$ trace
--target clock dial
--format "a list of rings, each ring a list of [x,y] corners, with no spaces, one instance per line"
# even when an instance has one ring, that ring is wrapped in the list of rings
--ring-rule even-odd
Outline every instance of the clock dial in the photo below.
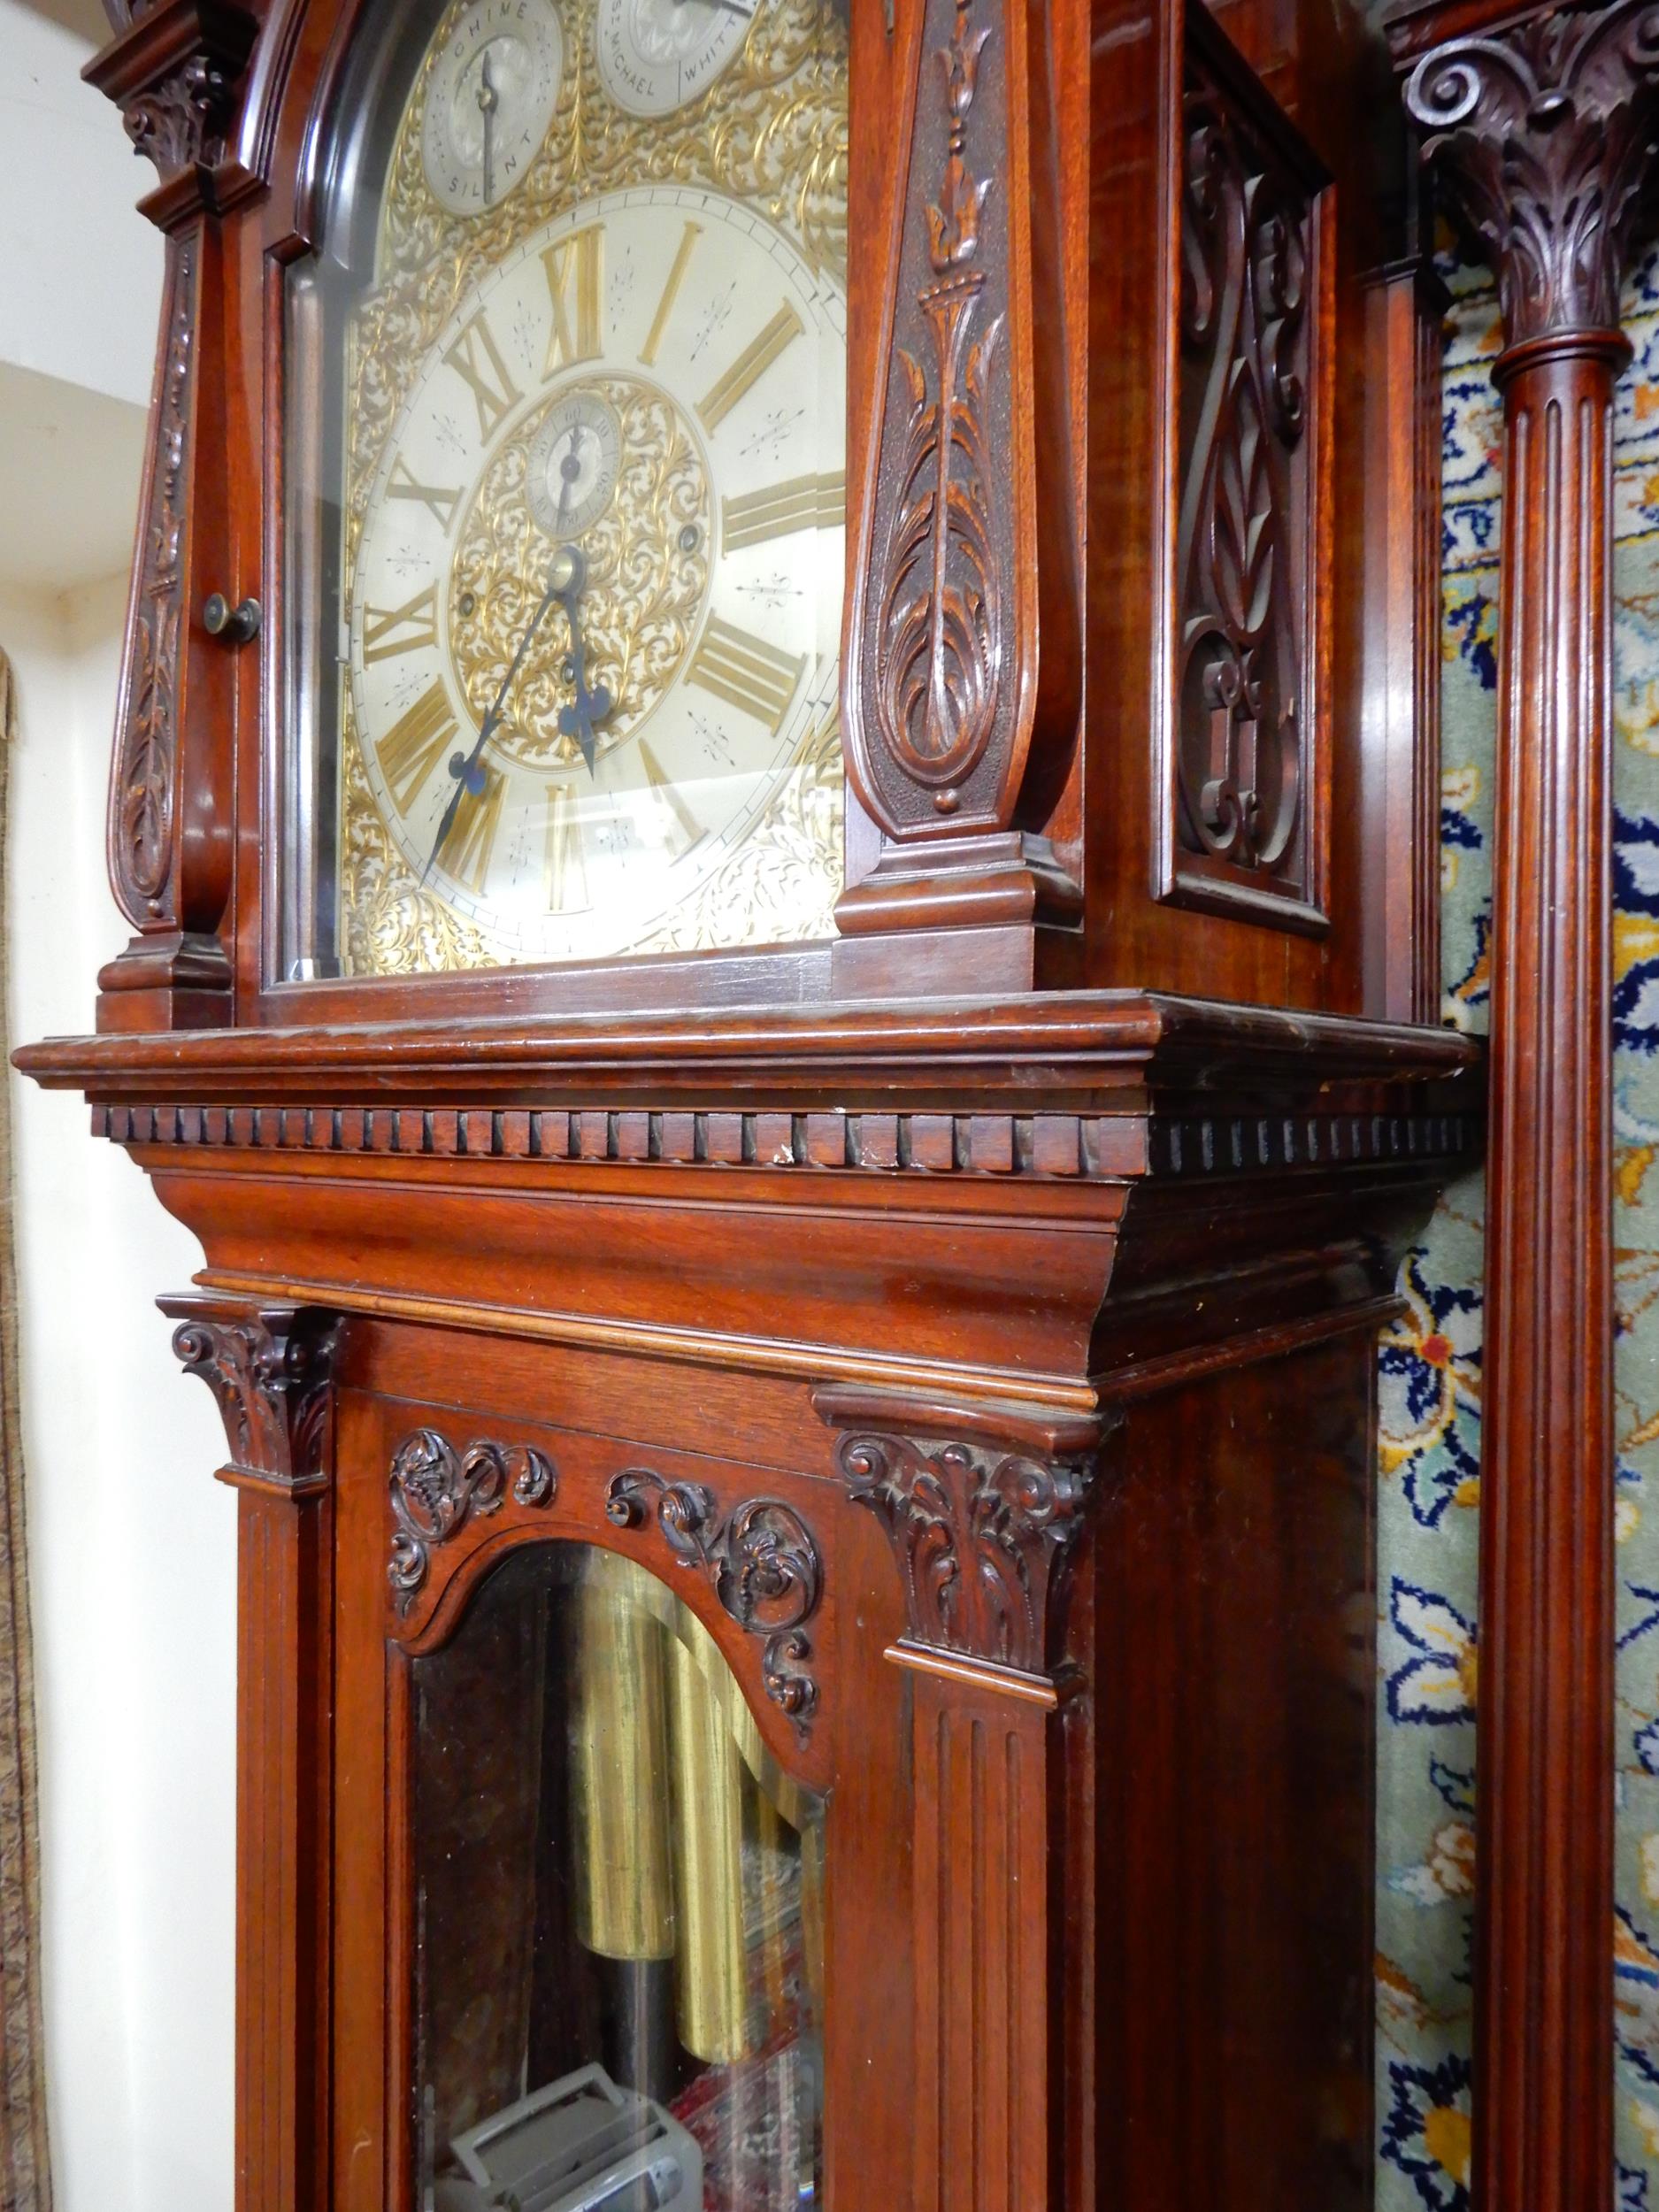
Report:
[[[366,504],[350,612],[352,706],[358,748],[382,820],[408,868],[505,960],[595,956],[630,946],[733,858],[804,749],[834,728],[844,492],[844,306],[841,290],[759,212],[710,191],[658,185],[599,196],[529,234],[474,287],[426,356],[393,432]]]
[[[445,34],[430,76],[420,144],[426,181],[440,206],[453,213],[477,213],[497,206],[524,180],[557,109],[564,73],[565,40],[560,18],[550,0],[475,0]]]
[[[283,834],[271,860],[281,877],[285,977],[396,976],[826,939],[843,879],[844,774],[837,703],[844,563],[849,0],[378,0],[355,40],[332,143],[319,147],[322,245],[290,267],[285,491]]]
[[[596,29],[596,48],[601,78],[615,104],[631,116],[661,117],[702,98],[742,48],[766,0],[600,0]]]

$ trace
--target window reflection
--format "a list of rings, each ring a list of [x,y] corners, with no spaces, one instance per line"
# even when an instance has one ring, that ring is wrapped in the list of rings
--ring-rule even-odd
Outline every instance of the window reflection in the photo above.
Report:
[[[546,1546],[516,1555],[483,1585],[452,1643],[416,1664],[415,1828],[418,2167],[422,2212],[774,2212],[820,2203],[821,1808],[779,1770],[714,1640],[668,1588],[632,1562],[587,1547]]]

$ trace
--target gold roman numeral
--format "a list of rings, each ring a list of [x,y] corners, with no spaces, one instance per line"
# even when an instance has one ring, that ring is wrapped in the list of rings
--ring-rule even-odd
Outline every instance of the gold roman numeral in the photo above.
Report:
[[[648,740],[641,739],[640,752],[654,807],[658,834],[676,861],[699,841],[705,833],[690,810],[681,789],[666,775]]]
[[[549,809],[545,855],[545,903],[549,911],[580,911],[592,903],[588,886],[584,829],[576,793],[567,784],[553,783],[548,787]]]
[[[482,311],[464,326],[456,342],[444,354],[444,360],[470,387],[476,403],[482,437],[488,442],[501,420],[521,398],[504,362]]]
[[[846,479],[844,472],[833,476],[798,478],[748,495],[726,498],[723,503],[723,547],[727,553],[809,529],[826,529],[845,525]]]
[[[604,226],[595,223],[544,250],[543,257],[554,318],[543,380],[549,379],[564,368],[597,357],[602,350],[601,307],[603,293]]]
[[[778,733],[808,662],[806,655],[793,658],[716,616],[710,616],[696,654],[687,672],[687,680],[767,726],[774,736]]]
[[[438,854],[439,861],[451,877],[478,895],[482,895],[501,819],[506,790],[506,779],[502,771],[485,763],[485,787],[480,795],[464,792],[452,826]]]
[[[376,749],[381,771],[398,811],[407,816],[412,800],[426,786],[449,748],[459,737],[458,723],[442,682],[436,680],[424,695],[381,738]]]
[[[363,656],[365,665],[413,650],[437,648],[438,637],[437,588],[433,584],[396,610],[387,611],[366,605],[363,615]]]
[[[707,393],[695,410],[710,435],[804,330],[804,325],[794,303],[787,302],[775,317]]]
[[[688,269],[696,241],[703,234],[701,224],[687,220],[649,333],[639,357],[641,365],[653,367]]]
[[[405,460],[400,457],[395,464],[387,483],[388,498],[418,502],[426,506],[433,514],[442,527],[447,531],[461,495],[459,491],[426,486],[419,482]]]

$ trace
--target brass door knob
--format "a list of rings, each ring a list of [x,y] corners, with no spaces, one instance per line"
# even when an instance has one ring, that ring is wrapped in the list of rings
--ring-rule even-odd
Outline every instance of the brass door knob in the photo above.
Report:
[[[204,624],[209,634],[228,644],[240,645],[251,641],[258,634],[262,619],[262,610],[257,599],[249,596],[234,608],[224,594],[216,592],[207,599],[204,611]]]

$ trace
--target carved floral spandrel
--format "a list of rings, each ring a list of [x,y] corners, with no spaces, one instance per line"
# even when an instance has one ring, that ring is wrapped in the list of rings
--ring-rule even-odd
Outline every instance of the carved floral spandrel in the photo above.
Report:
[[[910,1637],[917,1644],[1037,1676],[1049,1670],[1068,1550],[1081,1527],[1096,1473],[1093,1459],[1050,1462],[951,1440],[934,1443],[894,1434],[849,1434],[839,1446],[840,1464],[853,1502],[878,1512],[887,1528],[905,1582]]]
[[[605,1510],[615,1526],[641,1528],[653,1514],[670,1550],[681,1564],[707,1571],[722,1608],[745,1631],[764,1640],[762,1670],[765,1694],[805,1732],[818,1704],[818,1684],[807,1671],[812,1648],[805,1632],[823,1597],[824,1578],[821,1555],[808,1525],[789,1505],[772,1498],[745,1501],[724,1519],[712,1493],[702,1485],[669,1482],[650,1470],[624,1470],[608,1486]]]
[[[180,1320],[172,1342],[185,1370],[204,1380],[220,1407],[234,1473],[297,1492],[318,1486],[326,1479],[324,1455],[334,1360],[342,1324],[337,1317],[317,1310],[269,1309],[234,1313],[186,1299],[164,1301],[164,1310]]]
[[[559,1475],[551,1459],[533,1448],[502,1445],[484,1439],[458,1450],[437,1430],[418,1430],[399,1446],[393,1459],[388,1486],[395,1525],[388,1574],[402,1613],[408,1613],[427,1578],[432,1551],[454,1539],[472,1518],[494,1516],[510,1495],[516,1505],[529,1509],[546,1508],[557,1498]]]
[[[1409,81],[1405,98],[1411,117],[1427,134],[1424,156],[1447,178],[1497,275],[1506,336],[1510,346],[1565,330],[1617,330],[1622,277],[1653,185],[1659,112],[1659,8],[1645,2],[1598,11],[1550,12],[1523,22],[1502,36],[1451,41],[1424,58]]]
[[[1271,132],[1205,58],[1195,35],[1188,53],[1184,97],[1181,230],[1180,509],[1177,558],[1179,629],[1175,673],[1177,848],[1207,864],[1205,880],[1259,882],[1308,898],[1308,749],[1312,738],[1308,593],[1314,588],[1316,461],[1312,292],[1317,282],[1319,171],[1282,118]]]

